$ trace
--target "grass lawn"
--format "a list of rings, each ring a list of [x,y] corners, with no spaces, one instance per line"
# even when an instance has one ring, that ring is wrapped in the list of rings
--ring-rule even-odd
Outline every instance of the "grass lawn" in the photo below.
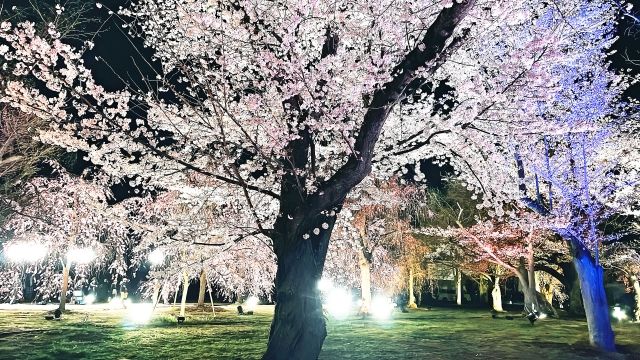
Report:
[[[217,311],[215,319],[210,311],[189,310],[186,324],[178,325],[174,319],[177,309],[161,308],[148,325],[136,326],[128,323],[126,311],[118,310],[102,310],[86,307],[75,307],[59,321],[45,321],[43,306],[8,308],[0,309],[0,359],[259,359],[265,348],[273,307],[261,306],[253,316],[238,316],[233,310]],[[532,326],[524,319],[518,317],[512,321],[491,318],[488,311],[452,309],[434,309],[429,311],[415,310],[408,313],[395,312],[392,320],[382,321],[351,318],[342,321],[328,319],[328,334],[320,359],[523,359],[640,359],[640,324],[614,325],[621,354],[598,354],[588,347],[586,322],[579,320],[565,320],[545,319]]]

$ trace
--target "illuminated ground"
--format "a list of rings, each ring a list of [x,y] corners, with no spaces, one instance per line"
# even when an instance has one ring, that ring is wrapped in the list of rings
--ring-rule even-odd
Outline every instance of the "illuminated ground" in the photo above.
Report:
[[[84,307],[76,306],[60,321],[46,321],[43,317],[44,311],[53,307],[37,306],[8,307],[3,305],[0,309],[0,359],[258,359],[265,347],[272,310],[270,306],[261,306],[254,316],[237,316],[230,306],[213,318],[210,307],[204,311],[189,311],[186,324],[178,326],[172,316],[178,309],[161,308],[151,323],[145,326],[136,326],[128,323],[126,311],[120,310],[106,310],[101,306]],[[592,353],[587,344],[586,323],[576,320],[544,320],[531,327],[526,320],[518,318],[514,320],[492,319],[487,311],[448,309],[435,309],[430,311],[418,310],[407,313],[395,313],[393,319],[385,322],[352,318],[341,321],[330,319],[328,325],[329,334],[320,359],[503,359],[640,359],[640,324],[624,324],[614,326],[621,354],[607,355]]]

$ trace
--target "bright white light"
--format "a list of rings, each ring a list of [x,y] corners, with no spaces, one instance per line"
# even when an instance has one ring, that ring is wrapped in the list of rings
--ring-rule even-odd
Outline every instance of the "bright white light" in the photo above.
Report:
[[[81,264],[87,264],[94,260],[96,256],[94,249],[89,248],[73,248],[68,251],[67,256],[68,260],[74,263]]]
[[[371,312],[374,317],[380,319],[388,319],[391,315],[392,312],[395,305],[390,298],[383,296],[377,296],[372,299],[371,306]]]
[[[255,296],[250,296],[245,302],[246,309],[249,311],[254,311],[259,302],[259,299]]]
[[[90,294],[84,297],[86,306],[87,305],[90,305],[94,303],[96,299],[94,294]]]
[[[330,314],[336,318],[341,319],[346,318],[352,310],[353,306],[353,301],[352,296],[346,289],[340,288],[332,288],[329,292],[326,298],[325,306],[327,310]]]
[[[120,298],[114,297],[109,302],[109,308],[112,309],[121,309],[123,308],[123,304]]]
[[[334,288],[333,283],[331,279],[322,277],[318,282],[318,289],[323,292],[327,292]]]
[[[627,318],[627,316],[625,312],[619,306],[615,306],[617,307],[614,307],[613,316],[619,321],[621,321]]]
[[[151,319],[153,314],[153,304],[149,303],[143,303],[133,304],[129,303],[127,307],[127,319],[132,323],[140,325],[148,323]]]
[[[14,262],[31,262],[31,263],[39,261],[45,257],[47,253],[47,247],[37,242],[29,241],[31,242],[19,242],[13,243],[5,247],[5,253],[8,258]]]
[[[163,263],[165,259],[165,257],[164,252],[160,249],[158,248],[149,253],[148,258],[150,262],[154,265],[159,265]]]

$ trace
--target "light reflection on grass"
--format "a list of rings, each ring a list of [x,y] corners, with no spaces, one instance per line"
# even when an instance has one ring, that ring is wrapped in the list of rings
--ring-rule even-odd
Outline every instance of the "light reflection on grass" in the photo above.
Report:
[[[0,358],[9,359],[259,359],[266,345],[273,307],[260,306],[254,316],[238,316],[232,306],[226,311],[218,311],[214,318],[210,308],[203,310],[189,309],[185,325],[178,325],[175,316],[179,309],[161,308],[148,325],[141,325],[125,328],[126,310],[117,310],[84,312],[79,308],[64,316],[61,322],[43,320],[44,311],[0,310]],[[406,313],[395,312],[391,319],[382,321],[352,317],[345,320],[328,319],[327,328],[329,333],[320,359],[490,359],[640,359],[640,324],[615,325],[618,345],[625,355],[607,355],[595,353],[588,346],[586,323],[581,320],[562,320],[548,319],[538,322],[532,327],[526,319],[517,318],[511,321],[491,318],[488,311],[449,309],[436,309],[429,311],[417,310]]]

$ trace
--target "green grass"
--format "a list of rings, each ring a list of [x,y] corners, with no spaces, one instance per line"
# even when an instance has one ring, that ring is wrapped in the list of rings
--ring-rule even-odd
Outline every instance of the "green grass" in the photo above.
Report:
[[[614,325],[621,354],[601,354],[593,351],[588,344],[586,324],[583,320],[566,320],[546,319],[531,326],[525,319],[517,318],[511,321],[491,318],[488,311],[449,309],[417,310],[407,313],[395,313],[392,320],[382,321],[351,318],[341,321],[329,319],[327,326],[329,334],[324,345],[320,359],[540,359],[640,359],[640,324]],[[177,325],[175,318],[176,309],[161,309],[149,325],[135,326],[127,323],[125,312],[118,310],[84,312],[76,310],[64,315],[62,321],[47,321],[43,319],[44,311],[28,311],[0,310],[0,359],[259,359],[266,346],[272,307],[262,307],[254,316],[237,316],[234,311],[217,312],[215,319],[210,312],[191,310],[184,325]]]

